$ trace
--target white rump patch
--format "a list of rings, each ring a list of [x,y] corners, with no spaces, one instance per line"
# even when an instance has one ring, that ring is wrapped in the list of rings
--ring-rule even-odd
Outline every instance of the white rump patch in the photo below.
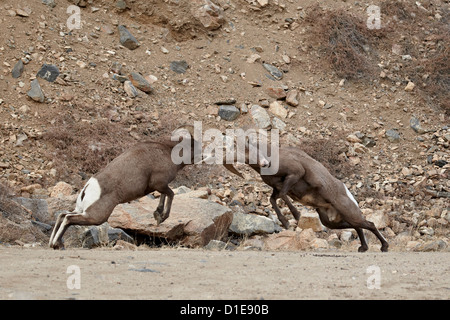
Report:
[[[101,193],[101,188],[97,179],[95,178],[90,178],[80,193],[77,199],[75,212],[80,213],[84,212],[95,202],[100,199]]]
[[[353,201],[358,208],[359,208],[359,206],[357,202],[346,186],[345,183],[344,185],[346,192],[347,196]]]

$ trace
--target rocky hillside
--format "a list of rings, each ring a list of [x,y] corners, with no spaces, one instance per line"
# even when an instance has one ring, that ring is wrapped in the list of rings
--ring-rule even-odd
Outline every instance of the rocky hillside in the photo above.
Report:
[[[5,0],[0,3],[0,25],[3,32],[0,42],[0,180],[17,196],[28,198],[49,198],[57,181],[68,182],[74,195],[90,176],[135,141],[169,135],[177,125],[201,120],[204,128],[239,128],[245,126],[280,129],[282,143],[300,145],[344,181],[367,214],[379,215],[383,221],[382,229],[387,238],[403,247],[432,242],[446,248],[449,240],[449,182],[448,178],[450,131],[448,126],[449,102],[449,35],[448,4],[442,0],[410,1],[320,1],[260,0],[206,0],[184,1],[160,0],[45,0],[39,1]],[[225,205],[238,206],[242,212],[270,216],[269,189],[249,168],[241,167],[247,181],[232,176],[221,168],[204,165],[186,169],[172,185],[208,190],[210,199]],[[380,29],[367,27],[374,13],[366,10],[372,4],[380,9]],[[329,231],[318,235],[325,239],[336,233]]]

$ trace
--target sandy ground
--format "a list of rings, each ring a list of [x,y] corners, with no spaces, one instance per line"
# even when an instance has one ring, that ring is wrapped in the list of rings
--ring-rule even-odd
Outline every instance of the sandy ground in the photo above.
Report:
[[[185,249],[166,249],[139,251],[117,251],[109,249],[97,249],[93,250],[71,249],[63,251],[54,251],[49,249],[0,247],[0,299],[200,299],[450,299],[450,252],[421,253],[403,252],[392,252],[385,254],[374,252],[359,253],[355,252],[326,252],[212,251]]]

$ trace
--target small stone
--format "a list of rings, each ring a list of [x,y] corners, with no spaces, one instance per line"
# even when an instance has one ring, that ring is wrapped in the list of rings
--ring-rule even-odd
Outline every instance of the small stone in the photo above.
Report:
[[[31,83],[31,88],[27,93],[28,96],[33,100],[40,103],[44,102],[45,98],[39,83],[37,79],[34,79]]]
[[[426,132],[420,125],[420,121],[417,118],[413,117],[410,120],[410,127],[416,132],[420,134],[422,134]]]
[[[73,187],[69,184],[63,181],[60,181],[54,186],[52,191],[50,195],[50,197],[61,198],[59,197],[69,196],[71,195],[73,191]]]
[[[224,14],[224,10],[219,6],[215,4],[209,0],[190,0],[191,10],[191,14],[208,30],[215,30],[221,27],[225,21]]]
[[[271,64],[263,63],[263,67],[272,75],[275,80],[280,80],[283,78],[283,74],[279,69],[272,65]]]
[[[279,100],[282,99],[286,98],[286,93],[284,89],[283,88],[269,87],[266,90],[267,94],[271,97]]]
[[[248,59],[247,57],[247,62],[249,63],[253,63],[261,59],[261,56],[257,54],[252,54]]]
[[[24,65],[22,60],[19,60],[15,65],[12,71],[12,77],[15,78],[19,78],[22,74],[24,70]]]
[[[272,122],[272,127],[281,131],[285,131],[286,127],[286,123],[285,123],[280,119],[276,117],[273,117]]]
[[[237,108],[233,105],[220,105],[219,108],[218,115],[223,119],[228,121],[232,121],[236,119],[240,114],[240,112],[238,108]]]
[[[272,126],[271,125],[270,117],[265,109],[258,105],[252,105],[250,112],[254,122],[258,128],[265,129],[266,129]]]
[[[362,141],[354,134],[349,134],[351,135],[348,135],[346,139],[347,139],[347,141],[354,143],[358,143]]]
[[[120,39],[120,42],[122,45],[130,50],[134,50],[140,46],[139,42],[137,40],[128,30],[124,25],[123,25],[118,26],[118,27]]]
[[[296,90],[291,90],[287,93],[286,98],[286,100],[287,104],[288,104],[295,107],[299,105],[298,99],[297,101],[298,91]]]
[[[129,78],[134,87],[146,93],[151,93],[152,89],[150,84],[141,74],[134,72],[132,72],[129,76]]]
[[[38,70],[37,76],[45,80],[50,82],[54,82],[59,75],[59,69],[54,65],[50,65],[44,64],[39,71]]]
[[[400,140],[400,136],[398,132],[394,129],[390,129],[385,132],[385,135],[390,142],[398,142]]]
[[[127,5],[125,1],[123,0],[118,0],[115,5],[116,8],[120,11],[122,11],[126,9],[127,7]]]
[[[408,83],[404,89],[406,92],[410,92],[413,91],[413,90],[415,86],[415,84],[414,83],[410,81],[409,83],[408,81]]]
[[[271,103],[269,107],[269,111],[276,116],[280,118],[285,119],[287,116],[288,112],[286,108],[280,103],[277,101],[275,101]]]
[[[45,4],[50,7],[53,8],[57,5],[56,4],[55,0],[42,0],[42,3]]]
[[[180,60],[182,61],[172,61],[170,64],[170,69],[175,72],[179,74],[182,74],[186,72],[189,67],[188,63],[184,60]]]
[[[138,96],[138,92],[136,88],[133,85],[131,81],[128,80],[124,82],[124,90],[127,94],[129,97],[134,98]]]
[[[16,9],[17,16],[18,15],[24,17],[29,17],[29,12],[26,11],[21,9]]]

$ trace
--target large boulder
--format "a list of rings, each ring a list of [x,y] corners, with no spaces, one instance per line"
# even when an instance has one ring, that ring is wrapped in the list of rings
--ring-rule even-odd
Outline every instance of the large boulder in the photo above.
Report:
[[[181,194],[177,194],[174,198],[169,218],[158,226],[154,218],[153,213],[159,203],[159,199],[152,199],[149,197],[144,197],[136,201],[129,203],[118,205],[114,210],[108,221],[111,227],[123,229],[131,233],[151,236],[165,239],[169,242],[176,242],[190,247],[203,246],[207,245],[212,240],[223,240],[227,235],[228,229],[231,223],[233,216],[230,208],[208,200],[197,198],[197,193],[192,192]]]

